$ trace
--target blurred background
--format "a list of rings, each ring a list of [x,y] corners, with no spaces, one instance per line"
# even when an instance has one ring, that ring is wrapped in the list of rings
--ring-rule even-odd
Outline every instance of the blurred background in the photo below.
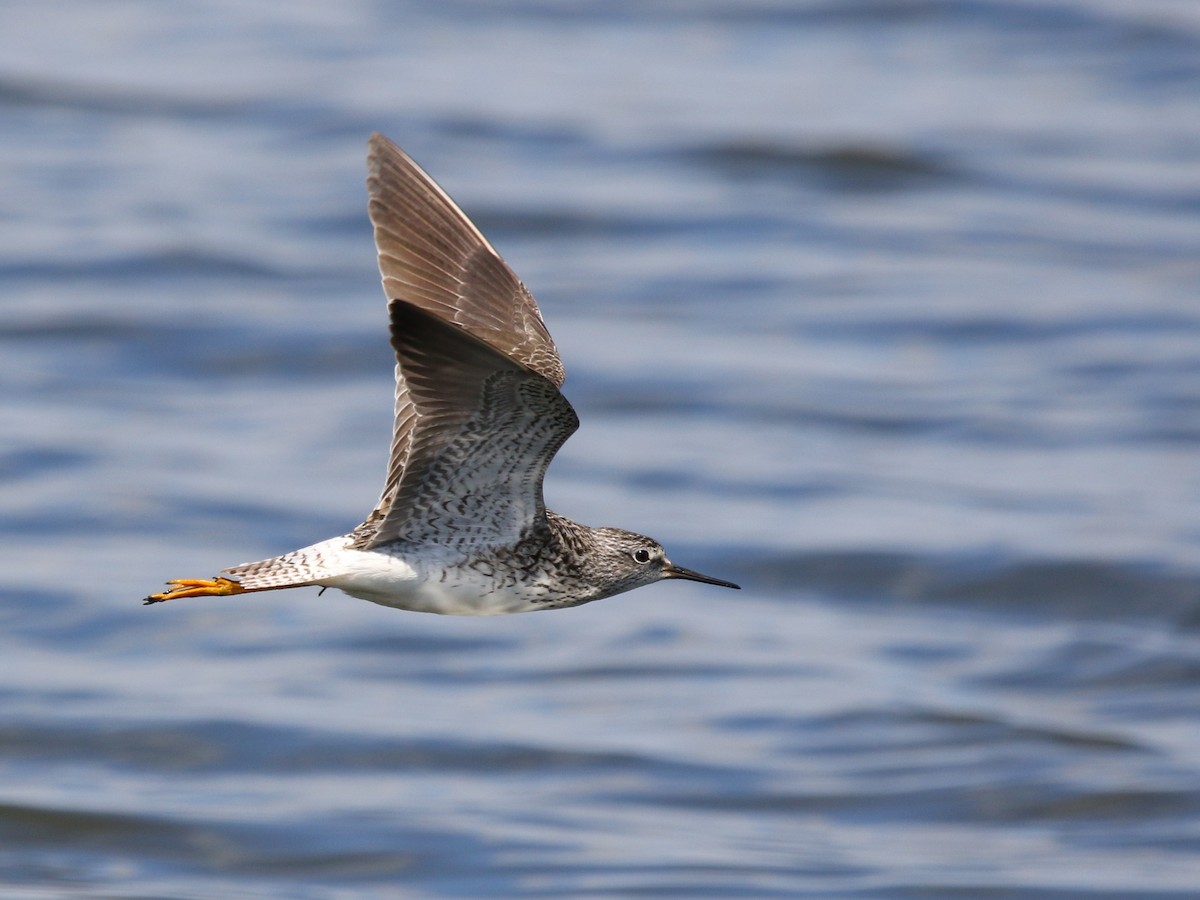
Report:
[[[634,2],[10,2],[0,11],[0,894],[19,897],[338,898],[355,896],[1194,897],[1200,875],[1200,7],[1192,0],[871,0]],[[536,295],[568,368],[566,391],[584,422],[549,473],[548,503],[575,519],[653,534],[679,563],[743,583],[741,594],[675,582],[568,611],[497,619],[457,619],[398,612],[316,589],[141,607],[168,577],[198,577],[347,531],[364,517],[380,491],[391,424],[392,365],[363,187],[365,141],[373,130],[395,138],[460,202]]]

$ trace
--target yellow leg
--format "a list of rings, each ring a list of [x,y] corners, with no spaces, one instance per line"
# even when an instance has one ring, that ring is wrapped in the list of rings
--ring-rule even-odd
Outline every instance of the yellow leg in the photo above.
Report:
[[[179,579],[168,581],[168,590],[148,596],[142,601],[147,605],[177,598],[207,596],[226,596],[246,592],[240,583],[218,575],[215,580],[187,579]]]

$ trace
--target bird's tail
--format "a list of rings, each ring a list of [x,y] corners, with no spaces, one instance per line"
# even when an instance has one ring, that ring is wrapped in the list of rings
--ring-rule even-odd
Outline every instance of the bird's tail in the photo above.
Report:
[[[202,596],[224,596],[236,594],[314,585],[334,573],[326,563],[325,544],[318,544],[276,557],[226,568],[213,580],[189,579],[177,579],[168,582],[168,590],[148,596],[143,602],[150,604],[178,598]]]
[[[308,550],[299,550],[277,557],[238,565],[221,570],[221,575],[236,579],[244,591],[259,591],[312,585],[328,573],[318,560],[314,560]]]

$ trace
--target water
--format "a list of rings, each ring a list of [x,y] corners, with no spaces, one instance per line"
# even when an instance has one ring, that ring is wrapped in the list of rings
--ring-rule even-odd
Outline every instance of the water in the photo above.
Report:
[[[1200,175],[1200,11],[1192,1],[516,4],[130,3],[11,3],[0,9],[0,434],[0,895],[18,897],[334,898],[364,896],[1193,897],[1200,882]],[[549,473],[550,504],[582,522],[628,526],[661,539],[677,562],[743,583],[741,594],[671,583],[569,611],[477,621],[406,614],[316,590],[140,607],[160,582],[287,550],[353,527],[378,496],[390,423],[390,360],[362,187],[365,138],[375,129],[395,137],[462,203],[536,294],[568,368],[566,391],[584,421]]]

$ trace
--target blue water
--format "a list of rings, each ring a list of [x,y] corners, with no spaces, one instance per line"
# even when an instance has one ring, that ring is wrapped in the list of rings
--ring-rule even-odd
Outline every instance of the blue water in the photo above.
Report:
[[[1192,1],[525,3],[13,3],[0,9],[0,896],[170,898],[522,897],[1191,898],[1200,883],[1200,7]],[[584,420],[547,479],[550,505],[580,520],[653,534],[679,563],[743,583],[741,594],[674,582],[565,612],[473,620],[404,613],[313,590],[142,607],[139,599],[170,577],[200,577],[345,531],[363,518],[380,490],[390,425],[391,361],[363,191],[365,139],[375,129],[398,140],[458,199],[536,294],[568,368],[566,392]]]

